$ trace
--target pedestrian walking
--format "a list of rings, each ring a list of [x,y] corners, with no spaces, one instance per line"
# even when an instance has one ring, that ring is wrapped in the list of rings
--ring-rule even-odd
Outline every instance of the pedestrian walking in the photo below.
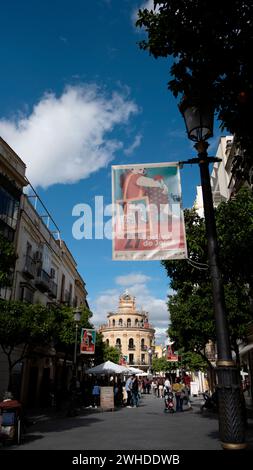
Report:
[[[138,380],[136,376],[134,376],[132,382],[132,403],[134,407],[138,407],[139,405],[139,387]]]
[[[127,393],[127,407],[130,408],[132,407],[132,384],[133,378],[132,376],[128,378],[125,387],[125,389]]]
[[[96,408],[99,406],[100,402],[100,387],[96,381],[93,387],[92,391],[93,403],[93,407]]]

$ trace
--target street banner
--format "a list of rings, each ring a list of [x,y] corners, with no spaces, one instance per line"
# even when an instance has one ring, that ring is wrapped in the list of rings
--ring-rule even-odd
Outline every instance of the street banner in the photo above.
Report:
[[[82,328],[81,332],[81,336],[80,353],[83,354],[94,354],[95,352],[96,332],[96,330],[94,329],[88,329]]]
[[[128,357],[129,356],[123,356],[121,355],[119,359],[119,365],[127,365]]]
[[[172,346],[170,345],[168,345],[167,348],[167,353],[166,358],[168,362],[178,362],[178,354],[176,354],[173,350]]]
[[[113,238],[113,260],[158,260],[187,258],[187,251],[184,218],[181,201],[181,189],[179,163],[158,163],[154,164],[141,164],[112,166]]]

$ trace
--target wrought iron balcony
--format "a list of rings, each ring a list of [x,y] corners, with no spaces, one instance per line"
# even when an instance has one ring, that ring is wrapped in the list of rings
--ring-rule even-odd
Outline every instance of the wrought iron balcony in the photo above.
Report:
[[[37,275],[35,280],[35,284],[39,290],[40,290],[43,292],[49,291],[50,289],[50,284],[51,278],[49,274],[44,270],[40,268],[39,268],[37,272]]]
[[[49,296],[52,298],[56,298],[57,296],[57,285],[51,278],[50,282],[49,291]]]
[[[25,255],[25,261],[23,269],[23,275],[24,273],[26,277],[30,278],[34,278],[36,275],[36,265],[32,257],[28,255]]]

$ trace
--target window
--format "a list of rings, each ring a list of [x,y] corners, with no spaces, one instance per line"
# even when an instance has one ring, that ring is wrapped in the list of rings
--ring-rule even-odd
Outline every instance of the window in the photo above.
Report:
[[[61,295],[60,299],[63,303],[65,299],[65,297],[64,299],[65,289],[65,276],[66,275],[62,274],[61,287]]]
[[[18,215],[19,202],[4,189],[1,186],[0,191],[0,219],[13,229],[17,228],[16,227]]]
[[[135,318],[135,326],[137,327],[139,323],[137,318],[136,320]]]
[[[72,298],[72,293],[73,287],[71,283],[70,282],[69,289],[69,303],[71,306]]]
[[[128,318],[127,321],[127,327],[131,327],[131,319]]]
[[[26,250],[26,256],[30,257],[31,255],[32,249],[32,245],[28,242],[27,241]]]
[[[141,354],[141,364],[144,365],[145,365],[145,354]]]
[[[112,324],[114,328],[115,326],[115,319],[113,319]]]
[[[119,326],[122,327],[123,325],[123,320],[121,319],[119,319]]]
[[[25,286],[21,286],[20,289],[20,300],[24,302],[33,303],[33,296],[34,294],[32,290]]]
[[[106,339],[105,343],[107,344],[105,345],[109,347],[109,339]]]
[[[130,338],[129,340],[128,349],[134,349],[135,347],[134,346],[134,342],[133,338]]]
[[[129,364],[132,365],[134,364],[134,354],[129,354]]]
[[[121,340],[122,339],[118,338],[116,340],[116,347],[120,349],[121,347]]]

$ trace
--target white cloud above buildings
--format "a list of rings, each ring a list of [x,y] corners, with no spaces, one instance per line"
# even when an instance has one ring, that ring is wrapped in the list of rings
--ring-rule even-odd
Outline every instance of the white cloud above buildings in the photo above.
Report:
[[[137,284],[141,284],[146,282],[150,280],[150,277],[141,273],[132,273],[125,275],[116,277],[115,281],[116,283],[117,284],[121,286],[131,286]]]
[[[151,279],[151,278],[141,273],[129,273],[129,274],[116,277],[114,282],[118,285],[123,287],[120,288],[108,289],[99,294],[93,303],[93,310],[94,314],[92,320],[96,326],[107,323],[107,313],[111,311],[114,312],[118,309],[119,297],[127,287],[128,292],[136,297],[136,305],[138,309],[142,309],[149,312],[149,320],[152,323],[156,330],[156,343],[158,344],[165,341],[166,335],[166,331],[168,327],[169,317],[166,301],[168,300],[156,297],[152,294],[147,284]]]
[[[44,94],[40,101],[34,106],[30,114],[24,115],[19,114],[15,117],[10,119],[2,118],[0,122],[0,134],[15,151],[27,165],[27,177],[34,186],[46,187],[59,183],[73,183],[88,177],[93,173],[106,166],[113,160],[116,151],[123,148],[123,141],[110,135],[122,124],[126,125],[131,117],[138,112],[138,106],[123,92],[115,92],[110,96],[105,95],[96,85],[83,84],[78,86],[67,86],[59,97],[52,92]]]

